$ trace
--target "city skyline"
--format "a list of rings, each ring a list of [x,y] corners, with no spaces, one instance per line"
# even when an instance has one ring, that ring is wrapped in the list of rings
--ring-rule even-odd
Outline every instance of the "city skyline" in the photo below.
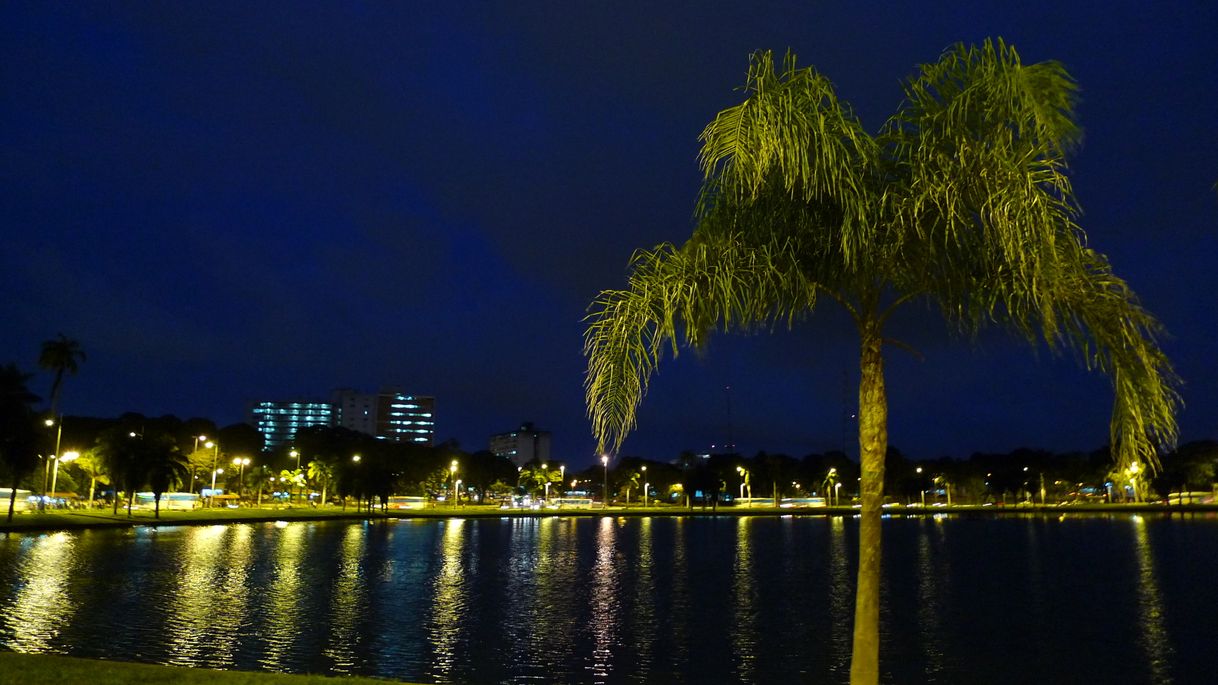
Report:
[[[1102,15],[1048,2],[1018,7],[974,6],[936,14],[909,9],[672,7],[390,10],[368,14],[353,8],[318,8],[287,21],[270,8],[6,7],[2,13],[4,205],[0,359],[34,372],[39,343],[62,332],[80,341],[90,358],[63,384],[64,413],[113,417],[125,411],[243,422],[248,402],[397,379],[441,402],[434,438],[481,450],[489,436],[530,420],[552,432],[555,457],[590,464],[595,446],[583,415],[581,319],[598,290],[621,287],[632,250],[687,238],[699,184],[697,135],[719,110],[738,101],[750,51],[791,49],[832,80],[873,131],[900,98],[900,81],[952,43],[1003,35],[1029,62],[1058,59],[1079,82],[1084,143],[1073,159],[1072,179],[1083,206],[1083,229],[1171,333],[1162,343],[1184,381],[1181,442],[1218,436],[1218,346],[1211,294],[1218,291],[1218,143],[1209,128],[1218,50],[1206,32],[1218,22],[1215,8],[1113,8]],[[716,337],[703,355],[687,351],[663,364],[622,453],[663,459],[730,440],[746,455],[761,449],[797,455],[855,446],[849,419],[857,386],[857,352],[847,318],[828,306],[792,333]],[[1105,444],[1112,393],[1103,377],[993,331],[971,347],[915,308],[894,322],[892,333],[918,352],[888,351],[891,444],[917,459],[1032,448],[1087,451]],[[30,387],[46,398],[50,377],[40,374]]]

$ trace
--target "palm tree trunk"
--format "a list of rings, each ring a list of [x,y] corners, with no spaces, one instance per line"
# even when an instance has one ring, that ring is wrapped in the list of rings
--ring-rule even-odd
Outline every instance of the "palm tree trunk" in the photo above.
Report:
[[[96,477],[92,477],[91,479],[89,495],[88,502],[88,506],[91,510],[92,507],[95,490]]]
[[[882,340],[874,321],[862,326],[861,371],[859,394],[859,428],[862,500],[859,542],[859,558],[850,681],[851,685],[876,685],[879,681],[879,610],[881,567],[881,515],[883,500],[884,462],[887,449],[887,403],[884,382],[882,350]]]
[[[14,475],[10,491],[10,498],[7,518],[7,522],[11,524],[12,523],[15,507],[15,501],[18,483],[18,478]]]
[[[159,520],[159,505],[161,496],[160,493],[156,493],[155,498],[155,506],[154,517]]]

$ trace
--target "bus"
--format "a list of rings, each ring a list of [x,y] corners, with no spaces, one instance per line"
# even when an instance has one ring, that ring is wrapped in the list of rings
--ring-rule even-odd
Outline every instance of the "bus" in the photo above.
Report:
[[[781,508],[819,508],[828,506],[824,497],[799,497],[797,498],[782,498]]]
[[[191,510],[197,507],[200,499],[198,494],[189,492],[167,492],[161,494],[160,505],[161,510]],[[154,492],[136,492],[134,504],[139,507],[147,507],[152,508],[156,506]]]
[[[427,503],[427,498],[422,496],[405,496],[395,495],[389,497],[387,501],[387,508],[400,510],[405,509],[422,509],[426,507]]]

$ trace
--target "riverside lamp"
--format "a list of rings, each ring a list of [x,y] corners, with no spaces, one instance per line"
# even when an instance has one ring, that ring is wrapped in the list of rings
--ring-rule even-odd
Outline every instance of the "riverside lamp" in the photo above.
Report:
[[[224,471],[222,467],[218,469],[213,469],[212,473],[211,486],[209,500],[209,507],[214,507],[214,493],[216,485],[216,478],[218,474],[222,474]]]
[[[607,509],[609,505],[608,492],[608,472],[607,470],[609,459],[608,455],[602,455],[601,459],[604,469],[604,501],[603,506]]]
[[[79,453],[75,451],[69,451],[60,456],[52,455],[55,461],[54,471],[51,482],[51,488],[48,494],[52,494],[55,492],[57,481],[57,475],[60,462],[64,462],[71,461],[79,457]]]
[[[238,495],[240,499],[243,495],[243,475],[244,467],[250,464],[250,460],[248,457],[242,458],[238,457],[233,459],[232,464],[239,467],[239,480]]]
[[[647,465],[643,465],[641,468],[644,478],[644,506],[646,509],[648,505],[649,487],[649,483],[646,478]]]

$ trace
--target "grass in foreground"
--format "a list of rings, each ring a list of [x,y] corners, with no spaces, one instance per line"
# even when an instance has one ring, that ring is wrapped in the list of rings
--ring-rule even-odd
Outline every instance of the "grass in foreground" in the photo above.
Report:
[[[310,675],[291,675],[259,672],[225,671],[85,659],[53,655],[0,652],[0,685],[27,685],[31,683],[87,683],[91,685],[137,685],[169,683],[176,685],[383,685],[398,682],[362,677],[333,677]]]

